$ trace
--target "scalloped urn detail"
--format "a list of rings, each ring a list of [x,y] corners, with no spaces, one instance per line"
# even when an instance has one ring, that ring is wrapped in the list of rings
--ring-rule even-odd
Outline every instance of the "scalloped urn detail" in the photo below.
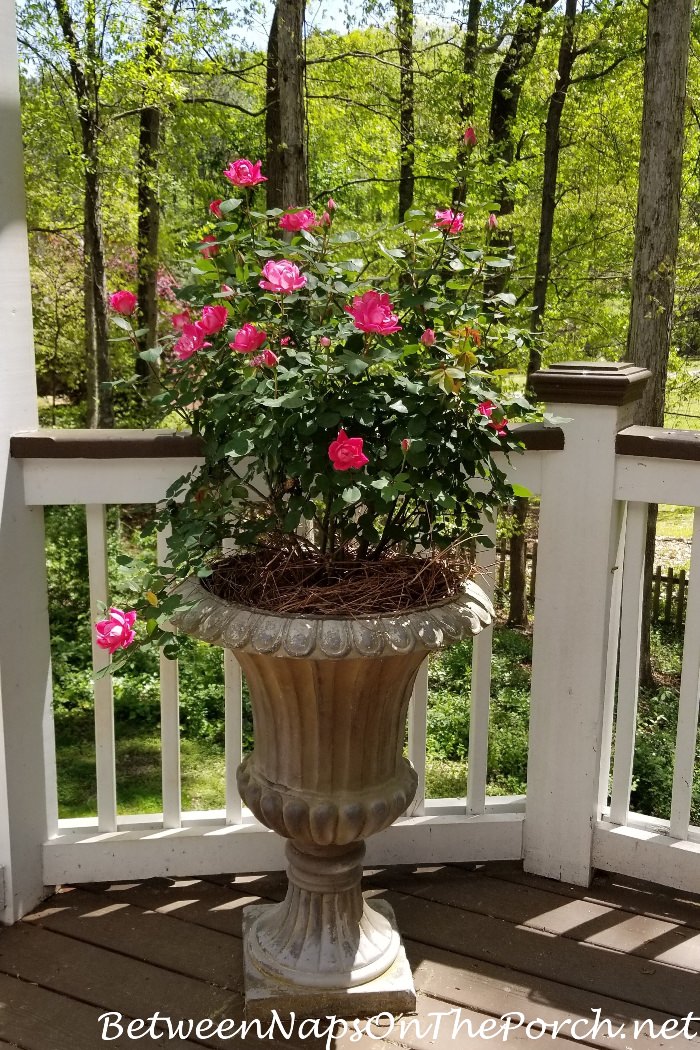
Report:
[[[426,609],[385,616],[351,619],[278,615],[234,605],[208,592],[198,581],[190,580],[182,589],[193,607],[177,616],[178,629],[234,652],[246,677],[251,698],[255,746],[237,770],[240,795],[259,821],[287,839],[289,889],[284,902],[259,908],[245,935],[246,981],[254,967],[256,982],[285,992],[269,997],[274,1005],[304,1002],[331,1006],[341,1017],[344,993],[379,987],[376,982],[395,968],[402,949],[392,912],[382,901],[372,907],[362,898],[361,883],[365,838],[390,826],[411,804],[418,786],[415,771],[403,754],[408,705],[419,668],[429,653],[476,634],[492,622],[493,608],[481,587],[467,580],[457,598]],[[412,987],[394,999],[397,1009],[411,1009],[416,1000]],[[355,1017],[363,1002],[355,994],[346,1006]],[[392,994],[386,991],[381,1009],[391,1009]]]

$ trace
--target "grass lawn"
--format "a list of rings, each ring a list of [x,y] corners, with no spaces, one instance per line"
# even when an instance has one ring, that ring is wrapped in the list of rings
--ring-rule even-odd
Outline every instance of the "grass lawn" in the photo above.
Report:
[[[661,505],[659,509],[657,525],[657,537],[661,539],[692,539],[693,521],[693,508],[667,505]]]

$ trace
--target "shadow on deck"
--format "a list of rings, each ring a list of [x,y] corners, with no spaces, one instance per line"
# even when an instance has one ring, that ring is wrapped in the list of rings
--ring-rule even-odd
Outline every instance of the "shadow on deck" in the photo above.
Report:
[[[101,1046],[262,1047],[413,1048],[423,1050],[506,1042],[523,1048],[542,1036],[544,1044],[639,1048],[689,1045],[683,1030],[700,1040],[700,898],[612,875],[599,875],[588,891],[524,874],[518,864],[490,863],[478,865],[380,869],[365,876],[365,892],[388,899],[395,909],[419,993],[418,1024],[372,1029],[373,1036],[348,1033],[334,1042],[300,1030],[286,1042],[278,1030],[271,1038],[243,1037],[232,1028],[220,1036],[193,1032],[187,1037],[153,1039],[142,1029],[140,1039],[120,1036],[97,1019],[108,1010],[121,1014],[124,1028],[132,1018],[150,1019],[156,1011],[176,1024],[181,1019],[243,1020],[241,916],[245,904],[281,899],[285,880],[279,875],[143,881],[64,888],[18,925],[0,932],[0,1047],[15,1046],[25,1050],[95,1050]],[[509,1012],[523,1015],[523,1024],[504,1035],[502,1022],[489,1021]],[[541,1025],[560,1023],[556,1037]],[[635,1023],[648,1022],[635,1036]],[[685,1021],[694,1010],[698,1021]]]

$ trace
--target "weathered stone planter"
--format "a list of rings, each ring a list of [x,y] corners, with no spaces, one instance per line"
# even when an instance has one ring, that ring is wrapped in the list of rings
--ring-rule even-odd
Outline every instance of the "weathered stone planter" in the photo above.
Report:
[[[253,712],[255,747],[238,769],[238,783],[243,800],[261,822],[289,840],[287,847],[289,889],[283,903],[247,908],[244,917],[247,1017],[269,1016],[271,1009],[298,1015],[368,1016],[379,1011],[406,1012],[415,1008],[415,991],[391,908],[385,902],[365,903],[361,890],[364,839],[388,827],[405,811],[415,795],[417,774],[403,755],[407,709],[417,671],[428,653],[474,634],[490,623],[493,611],[486,595],[473,581],[465,582],[461,597],[423,611],[356,620],[274,615],[237,606],[211,595],[196,581],[189,581],[186,597],[199,599],[192,610],[178,616],[178,627],[187,633],[234,651],[248,682]]]

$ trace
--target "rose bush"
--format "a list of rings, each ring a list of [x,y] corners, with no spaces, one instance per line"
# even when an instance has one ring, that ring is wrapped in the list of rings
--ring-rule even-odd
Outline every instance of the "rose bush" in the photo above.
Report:
[[[256,211],[254,187],[265,180],[260,164],[241,159],[230,164],[223,175],[242,191],[239,197],[212,202],[214,229],[199,238],[197,255],[183,281],[169,337],[141,356],[158,367],[163,390],[156,398],[164,414],[178,413],[202,440],[204,463],[173,485],[152,526],[170,529],[168,570],[160,568],[147,580],[137,607],[148,637],[173,655],[177,645],[166,624],[180,603],[173,586],[193,573],[205,578],[224,541],[245,553],[292,544],[305,521],[305,544],[320,560],[381,559],[400,548],[404,552],[458,550],[481,534],[484,518],[513,496],[495,456],[519,448],[512,424],[533,417],[524,397],[504,392],[493,355],[522,338],[503,315],[512,298],[505,292],[483,302],[484,279],[490,268],[509,264],[465,231],[464,213],[447,208],[409,211],[405,222],[364,237],[343,225],[342,209],[330,198],[321,224],[310,209]],[[120,326],[131,325],[119,299],[114,305]],[[485,237],[487,214],[473,222]]]

